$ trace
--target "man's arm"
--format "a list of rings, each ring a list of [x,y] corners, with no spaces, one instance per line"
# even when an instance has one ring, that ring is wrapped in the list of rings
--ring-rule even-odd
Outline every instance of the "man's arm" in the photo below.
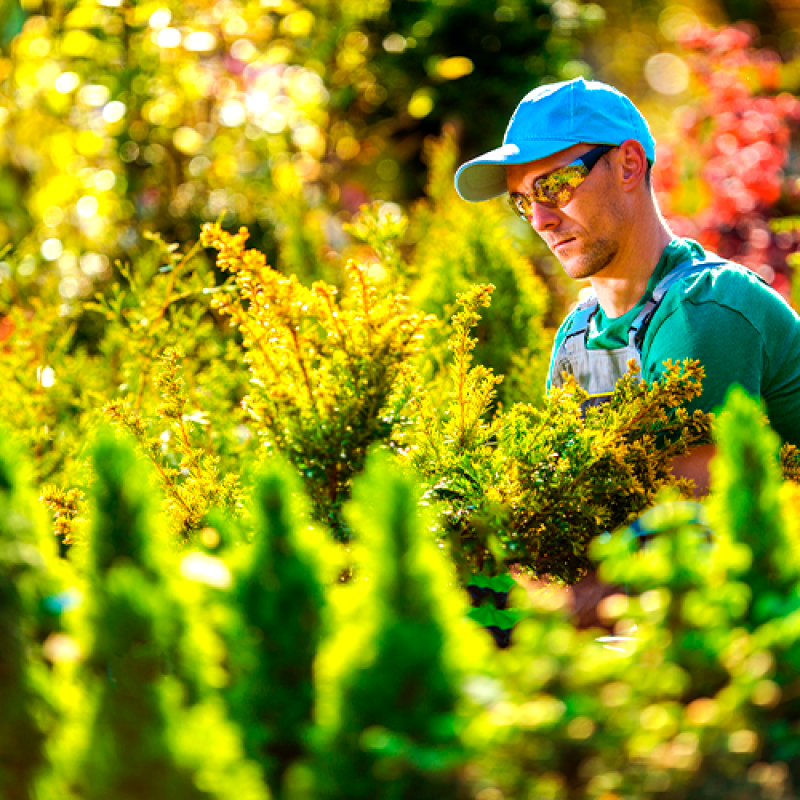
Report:
[[[715,445],[711,444],[698,445],[685,455],[675,457],[672,462],[672,472],[676,477],[690,479],[696,484],[695,495],[699,497],[705,496],[710,488],[710,463],[715,454]]]

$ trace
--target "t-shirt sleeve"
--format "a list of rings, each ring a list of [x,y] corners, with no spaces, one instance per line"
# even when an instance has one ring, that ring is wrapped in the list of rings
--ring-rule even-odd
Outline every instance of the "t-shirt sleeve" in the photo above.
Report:
[[[754,397],[761,394],[762,377],[765,372],[765,351],[760,333],[741,312],[711,300],[697,303],[687,300],[668,310],[657,322],[655,318],[646,338],[646,355],[643,360],[643,378],[650,383],[656,380],[665,372],[664,362],[669,359],[676,361],[691,359],[698,360],[705,370],[701,395],[687,406],[690,410],[699,409],[709,413],[722,404],[731,385],[738,384]]]

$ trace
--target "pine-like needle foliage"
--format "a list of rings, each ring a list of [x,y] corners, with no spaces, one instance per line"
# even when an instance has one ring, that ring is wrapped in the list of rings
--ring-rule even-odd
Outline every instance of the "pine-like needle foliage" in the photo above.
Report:
[[[213,509],[235,513],[240,510],[242,499],[238,476],[232,473],[220,474],[219,458],[209,451],[208,442],[198,441],[192,427],[209,423],[202,414],[189,414],[183,366],[185,356],[181,347],[166,349],[160,356],[155,378],[162,401],[155,412],[167,428],[155,434],[147,420],[130,406],[121,401],[114,401],[106,406],[105,411],[110,419],[133,436],[155,468],[159,483],[165,495],[165,512],[176,535],[182,540],[187,540],[204,527],[209,512]],[[50,507],[56,506],[51,498]]]
[[[570,584],[578,580],[590,564],[586,549],[592,537],[623,524],[649,506],[663,486],[674,485],[687,492],[688,486],[674,478],[669,467],[674,456],[709,438],[709,417],[698,412],[690,416],[680,405],[698,394],[703,370],[695,363],[671,364],[660,381],[646,385],[632,369],[619,383],[611,400],[602,407],[580,410],[586,394],[573,383],[552,392],[542,407],[517,403],[509,411],[492,409],[498,377],[481,365],[472,366],[473,334],[480,306],[488,305],[491,287],[476,287],[458,298],[463,310],[452,318],[450,389],[444,407],[420,387],[414,399],[418,412],[417,430],[406,440],[408,456],[433,495],[447,504],[448,535],[462,573],[499,574],[513,564]]]
[[[138,800],[142,798],[180,800],[212,798],[267,800],[256,765],[244,759],[238,734],[225,719],[221,701],[212,697],[199,701],[188,677],[202,669],[203,660],[195,649],[192,667],[181,659],[181,640],[186,634],[185,623],[170,580],[160,567],[166,557],[163,541],[159,545],[157,531],[163,523],[155,512],[153,492],[131,446],[106,433],[101,435],[95,448],[95,481],[89,573],[90,603],[87,615],[91,633],[87,665],[88,747],[77,765],[74,781],[78,795],[86,800]]]
[[[718,425],[718,435],[721,449],[720,456],[713,463],[713,512],[718,528],[733,540],[747,545],[752,555],[752,563],[742,578],[750,587],[760,603],[754,610],[754,622],[800,609],[800,597],[797,593],[800,576],[800,561],[797,542],[790,535],[781,500],[781,469],[776,454],[779,448],[778,437],[765,426],[758,405],[739,389],[730,393]]]
[[[262,253],[244,248],[249,233],[243,229],[233,236],[216,225],[206,225],[201,239],[204,245],[218,249],[218,266],[234,275],[235,292],[218,295],[214,303],[239,329],[252,375],[253,390],[245,402],[270,448],[285,455],[301,474],[314,506],[315,517],[327,523],[340,538],[348,538],[339,512],[342,502],[349,496],[351,477],[362,469],[368,445],[389,438],[407,399],[396,391],[400,374],[411,357],[420,351],[427,317],[409,310],[407,298],[399,295],[381,296],[366,267],[352,262],[347,265],[348,294],[339,302],[336,287],[318,281],[309,290],[293,276],[286,277],[268,266]]]
[[[314,706],[312,671],[320,637],[320,621],[324,600],[323,586],[332,577],[325,574],[325,554],[332,546],[321,530],[313,527],[299,480],[289,465],[276,458],[267,462],[257,476],[252,496],[253,541],[237,555],[234,566],[233,615],[227,633],[231,678],[226,693],[232,716],[242,730],[247,755],[261,764],[274,797],[281,798],[284,775],[292,763],[306,756]]]
[[[18,455],[18,445],[6,429],[0,432],[0,796],[6,800],[29,800],[35,796],[35,781],[46,766],[45,739],[55,718],[47,686],[48,675],[41,656],[39,621],[41,604],[49,585],[47,557],[53,555],[53,543],[42,527],[42,515],[26,483],[29,474]]]
[[[471,660],[472,633],[463,617],[465,599],[455,587],[455,577],[435,543],[435,532],[414,481],[402,474],[386,455],[377,453],[355,485],[351,519],[359,541],[356,584],[338,588],[342,626],[320,656],[319,711],[321,747],[315,767],[315,798],[392,798],[414,800],[462,797],[457,768],[465,761],[459,715],[459,667],[466,669]]]
[[[455,298],[467,292],[475,284],[492,284],[496,289],[492,305],[484,310],[476,326],[474,360],[506,378],[498,388],[499,400],[507,406],[517,401],[539,402],[543,396],[552,335],[544,326],[550,300],[547,289],[510,229],[516,222],[506,204],[499,201],[477,204],[465,203],[458,196],[453,185],[453,173],[457,165],[458,151],[452,130],[447,129],[441,138],[426,140],[425,155],[430,171],[426,199],[417,204],[411,215],[408,239],[416,243],[409,258],[409,270],[416,280],[409,292],[417,306],[444,321],[453,313]],[[448,337],[445,325],[428,337],[434,345]]]

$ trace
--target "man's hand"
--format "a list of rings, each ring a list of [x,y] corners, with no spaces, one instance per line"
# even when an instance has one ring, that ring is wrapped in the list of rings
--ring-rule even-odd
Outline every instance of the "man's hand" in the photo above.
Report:
[[[518,573],[513,576],[533,597],[539,592],[555,593],[561,595],[561,603],[569,612],[570,621],[579,629],[600,627],[608,629],[607,625],[598,617],[597,606],[604,598],[620,592],[620,588],[603,582],[598,578],[595,570],[591,570],[575,584],[570,586],[563,586],[551,583],[546,577],[537,579],[522,575]]]

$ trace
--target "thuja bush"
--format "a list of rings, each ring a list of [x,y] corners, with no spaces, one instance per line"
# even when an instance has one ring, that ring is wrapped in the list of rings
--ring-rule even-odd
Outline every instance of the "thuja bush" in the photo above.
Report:
[[[797,523],[785,494],[795,490],[779,476],[777,437],[765,427],[757,404],[742,394],[731,398],[715,432],[720,453],[714,464],[714,491],[706,509],[698,513],[697,504],[671,501],[657,506],[640,521],[651,537],[645,545],[628,528],[597,539],[592,549],[603,579],[625,589],[602,602],[601,617],[617,637],[609,650],[595,632],[578,632],[566,624],[558,609],[564,598],[553,592],[537,594],[527,620],[519,623],[513,647],[496,655],[496,685],[483,687],[484,713],[470,730],[470,741],[478,750],[482,784],[509,797],[576,798],[608,796],[639,798],[734,797],[738,798],[795,797],[800,764],[797,689],[800,676],[796,654],[799,577],[796,552]]]
[[[428,317],[410,307],[406,296],[380,292],[366,265],[349,262],[347,294],[339,301],[337,287],[318,281],[309,289],[292,276],[284,276],[268,266],[262,252],[246,248],[247,230],[230,235],[217,224],[204,228],[202,243],[218,250],[217,266],[232,275],[236,292],[218,294],[213,303],[239,329],[251,375],[251,390],[245,403],[269,452],[282,453],[297,469],[314,504],[316,517],[329,525],[341,540],[349,537],[340,513],[342,503],[348,498],[352,477],[362,469],[367,448],[375,442],[388,441],[407,403],[398,379],[412,357],[419,354]]]
[[[242,729],[246,754],[261,765],[274,798],[284,797],[285,776],[294,763],[309,756],[314,709],[313,666],[321,638],[321,618],[325,602],[325,587],[334,580],[337,561],[327,534],[311,523],[308,503],[295,472],[281,459],[273,459],[257,474],[252,497],[252,538],[249,546],[240,548],[230,559],[233,581],[228,605],[234,609],[222,626],[228,649],[229,684],[223,689],[232,717]]]
[[[666,485],[688,494],[688,483],[674,479],[669,465],[672,458],[710,437],[709,416],[698,412],[690,415],[680,406],[698,393],[703,371],[695,363],[673,364],[661,380],[651,385],[641,381],[633,368],[620,382],[609,404],[583,412],[580,405],[587,397],[574,383],[553,392],[541,406],[519,403],[507,410],[494,408],[496,388],[502,379],[482,364],[473,364],[477,340],[472,334],[480,317],[479,309],[489,305],[493,286],[477,286],[460,297],[461,310],[453,317],[448,392],[443,404],[437,395],[430,396],[419,379],[414,400],[418,422],[406,439],[405,456],[423,478],[430,495],[444,502],[447,534],[462,575],[478,572],[490,576],[507,572],[512,565],[571,584],[580,578],[591,564],[587,548],[594,537],[626,523],[646,508]]]
[[[456,798],[465,796],[463,769],[469,757],[462,738],[466,718],[459,685],[478,662],[483,644],[464,618],[465,598],[458,590],[456,577],[444,554],[437,548],[432,514],[423,504],[415,481],[402,473],[386,454],[376,454],[356,484],[349,515],[357,542],[355,582],[335,590],[336,626],[320,654],[318,681],[318,748],[312,764],[312,798]]]
[[[56,561],[54,543],[43,525],[42,511],[31,491],[28,468],[15,454],[20,442],[14,440],[6,428],[0,437],[0,795],[9,800],[28,800],[35,797],[49,763],[46,741],[53,732],[57,718],[55,690],[49,684],[43,644],[55,631],[45,607],[46,600],[58,592],[60,572]]]
[[[94,448],[96,479],[93,489],[93,510],[90,539],[84,567],[88,596],[78,636],[87,650],[81,677],[81,718],[86,720],[85,729],[73,736],[83,741],[68,766],[68,782],[82,799],[151,797],[158,798],[242,797],[269,798],[256,764],[244,758],[239,730],[227,720],[224,703],[211,689],[216,684],[212,648],[200,613],[188,618],[182,597],[192,597],[185,584],[182,593],[170,548],[163,546],[164,528],[150,482],[131,446],[107,432],[100,436]]]
[[[530,254],[526,254],[509,229],[514,220],[507,207],[498,201],[477,205],[465,203],[456,194],[452,177],[459,156],[452,133],[447,131],[439,138],[426,141],[426,154],[429,170],[426,198],[417,204],[410,215],[408,237],[411,243],[407,266],[412,279],[409,291],[415,303],[445,323],[457,311],[456,298],[476,284],[491,284],[496,287],[494,302],[482,315],[476,327],[475,360],[506,378],[498,389],[498,399],[507,404],[517,401],[539,403],[543,396],[552,336],[545,323],[551,301],[544,283],[537,274]],[[450,326],[440,325],[429,339],[429,348],[446,343]]]

